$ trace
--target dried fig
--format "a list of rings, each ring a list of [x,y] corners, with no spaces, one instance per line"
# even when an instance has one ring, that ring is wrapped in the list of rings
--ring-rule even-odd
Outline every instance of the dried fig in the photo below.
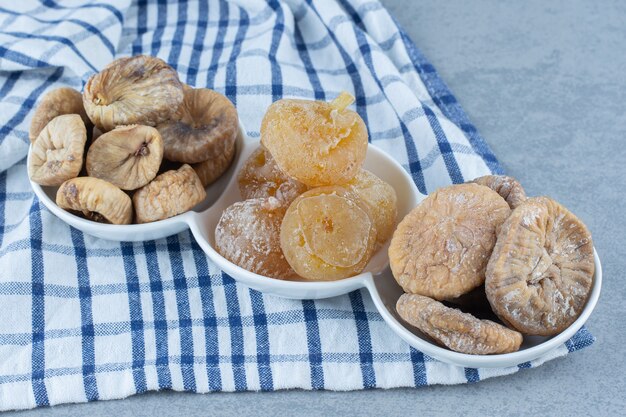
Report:
[[[56,197],[56,204],[60,207],[72,213],[96,222],[116,224],[130,224],[132,220],[133,216],[132,202],[129,196],[117,187],[110,183],[100,179],[88,177],[78,177],[66,181],[59,187]]]
[[[497,192],[502,197],[503,197],[512,209],[516,208],[520,204],[527,198],[523,187],[515,178],[503,175],[486,175],[472,180],[471,182],[486,186]]]
[[[88,175],[108,181],[124,190],[134,190],[147,184],[156,176],[163,157],[163,143],[159,132],[153,127],[137,125],[121,126],[109,132],[102,134],[89,148],[86,159],[86,168]]]
[[[121,58],[112,62],[100,72],[90,77],[84,88],[83,103],[88,116],[97,127],[104,131],[108,131],[120,125],[140,124],[154,126],[168,119],[183,100],[183,92],[182,85],[175,70],[159,58],[141,55],[131,57]]]
[[[238,118],[236,109],[226,97],[215,91],[204,88],[195,89],[185,85],[184,92],[184,100],[175,113],[168,120],[158,124],[158,129],[163,138],[165,146],[165,157],[170,160],[186,163],[198,163],[210,160],[215,160],[233,151],[238,131]]]
[[[168,171],[158,176],[149,183],[135,192],[132,199],[135,209],[137,223],[145,223],[165,219],[186,212],[192,208],[206,197],[206,192],[202,185],[200,180],[195,172],[189,165],[185,164],[177,170]]]
[[[31,154],[28,169],[29,176],[31,180],[41,185],[52,186],[60,185],[65,181],[78,175],[82,167],[84,151],[87,135],[85,125],[79,115],[75,114],[59,115],[51,120],[44,128],[31,146]]]
[[[512,330],[490,320],[480,320],[470,314],[461,311],[457,309],[447,307],[440,302],[417,294],[403,294],[399,299],[396,306],[398,314],[406,321],[450,349],[462,353],[483,355],[484,354],[498,354],[518,351],[523,338],[519,332]]]
[[[547,197],[529,198],[514,210],[498,232],[498,239],[487,267],[485,284],[487,297],[494,311],[498,316],[524,334],[548,336],[557,334],[573,323],[583,310],[590,292],[595,268],[591,235],[586,227],[578,218],[557,202]]]
[[[212,159],[192,165],[192,167],[196,172],[205,188],[217,180],[229,167],[234,159],[235,151],[235,146],[226,148],[225,152]]]
[[[88,117],[83,106],[82,97],[81,93],[69,87],[62,87],[50,91],[45,94],[37,106],[30,124],[29,137],[32,144],[47,124],[53,119],[59,115],[72,114],[78,114],[81,118],[87,127],[91,127],[91,122]]]

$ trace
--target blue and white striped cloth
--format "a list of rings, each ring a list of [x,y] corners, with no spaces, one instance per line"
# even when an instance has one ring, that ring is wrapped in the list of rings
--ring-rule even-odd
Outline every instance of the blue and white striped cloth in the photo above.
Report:
[[[90,75],[118,56],[143,53],[159,56],[176,68],[182,80],[191,85],[215,88],[234,102],[251,137],[258,137],[263,110],[273,101],[285,97],[327,100],[346,89],[356,95],[356,108],[368,125],[372,142],[394,156],[410,171],[421,193],[501,169],[497,161],[435,71],[377,0],[209,1],[154,2],[122,0],[94,3],[85,1],[23,0],[0,5],[0,410],[125,397],[148,390],[169,389],[199,392],[285,389],[290,388],[344,390],[464,383],[516,372],[589,345],[594,338],[583,328],[572,340],[536,362],[505,369],[466,369],[442,364],[409,347],[386,327],[365,291],[320,301],[293,301],[267,296],[236,284],[207,259],[188,231],[165,239],[134,244],[102,241],[70,228],[41,206],[28,185],[25,161],[31,110],[44,92],[63,85],[80,89]]]

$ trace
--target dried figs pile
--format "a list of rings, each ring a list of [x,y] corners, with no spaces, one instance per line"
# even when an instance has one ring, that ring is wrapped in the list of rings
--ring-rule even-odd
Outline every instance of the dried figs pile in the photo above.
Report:
[[[205,187],[219,178],[231,164],[235,153],[235,142],[238,132],[238,117],[235,108],[227,98],[212,90],[182,85],[175,70],[159,58],[139,55],[115,60],[88,80],[82,93],[65,87],[48,92],[41,100],[32,119],[29,134],[32,146],[28,172],[32,181],[44,186],[59,186],[56,202],[60,207],[82,217],[102,223],[123,224],[152,222],[168,218],[189,210],[206,198]]]
[[[427,197],[402,220],[393,235],[389,249],[390,267],[396,280],[405,292],[397,302],[396,308],[400,317],[441,344],[455,351],[471,354],[492,354],[513,352],[520,348],[524,335],[552,336],[558,334],[573,323],[581,313],[590,294],[594,272],[593,246],[590,233],[580,220],[560,204],[547,197],[527,198],[521,185],[514,178],[503,176],[485,176],[468,183],[441,188]],[[502,324],[486,319],[481,319],[461,310],[485,311],[486,306]]]
[[[279,279],[336,280],[354,276],[363,270],[376,250],[390,238],[396,223],[396,193],[391,186],[370,172],[362,169],[368,145],[368,133],[363,121],[357,113],[346,108],[355,100],[352,96],[344,92],[331,102],[285,99],[273,103],[268,109],[263,119],[261,129],[261,146],[247,159],[238,175],[239,194],[246,200],[233,204],[225,209],[215,230],[216,248],[221,255],[239,266],[255,273]]]

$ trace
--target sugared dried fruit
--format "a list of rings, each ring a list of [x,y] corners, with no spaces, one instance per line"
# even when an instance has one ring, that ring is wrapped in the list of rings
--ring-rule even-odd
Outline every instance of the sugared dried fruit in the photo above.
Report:
[[[529,198],[516,208],[502,226],[486,272],[486,293],[494,312],[513,327],[526,334],[549,336],[559,333],[573,323],[583,310],[591,289],[595,267],[591,235],[585,225],[562,205],[547,197]]]
[[[512,210],[527,199],[524,188],[522,186],[515,178],[503,175],[487,175],[471,180],[475,183],[486,186],[497,192],[500,196],[504,198],[511,208]]]
[[[476,184],[468,183],[441,188],[427,197],[402,220],[393,235],[389,250],[390,266],[394,276],[405,292],[419,294],[440,300],[455,298],[482,284],[487,263],[496,240],[496,230],[509,215],[510,209],[506,201],[493,190]]]
[[[357,195],[342,187],[330,186],[309,190],[294,200],[285,214],[281,228],[281,247],[288,262],[297,273],[305,279],[316,280],[336,280],[356,275],[363,270],[373,253],[376,242],[376,230],[372,220],[369,208]]]
[[[158,176],[149,183],[135,192],[132,199],[135,210],[137,223],[145,223],[165,219],[186,212],[206,198],[206,192],[194,170],[189,165],[185,164],[177,170],[168,171]]]
[[[175,70],[159,58],[141,55],[114,60],[99,73],[93,75],[86,83],[83,94],[83,103],[90,120],[103,131],[108,131],[120,125],[140,124],[154,126],[168,119],[178,107],[183,99],[183,92],[182,85]]]
[[[183,102],[172,116],[158,125],[158,129],[163,138],[165,147],[165,156],[168,160],[189,163],[199,163],[209,160],[215,160],[233,151],[238,131],[238,118],[236,109],[226,97],[215,91],[204,88],[195,89],[185,85]]]
[[[285,210],[285,205],[274,197],[250,199],[237,202],[225,209],[216,228],[215,234],[216,250],[227,259],[243,268],[258,274],[279,279],[286,279],[296,277],[295,273],[286,260],[280,247],[280,229]]]
[[[366,156],[368,137],[366,126],[360,116],[355,112],[346,108],[355,98],[344,92],[331,103],[318,101],[287,99],[278,100],[269,107],[263,119],[261,127],[261,142],[269,150],[279,167],[290,176],[311,187],[346,183],[356,176]]]
[[[396,306],[399,315],[406,321],[450,349],[459,352],[469,354],[495,354],[515,352],[519,349],[523,338],[520,333],[489,320],[480,320],[470,314],[464,313],[457,309],[450,308],[435,300],[416,294],[403,294],[399,299]]]
[[[153,127],[139,125],[119,126],[113,130],[102,135],[92,143],[87,153],[86,164],[88,175],[108,181],[124,190],[134,190],[147,184],[156,176],[163,157],[163,143],[159,132]]]
[[[225,152],[209,160],[192,165],[192,167],[196,172],[205,188],[214,182],[222,176],[230,166],[234,158],[235,152],[235,146],[227,147]]]
[[[29,132],[29,137],[32,144],[35,141],[43,129],[51,120],[60,115],[73,114],[79,115],[87,127],[91,127],[91,122],[88,117],[83,106],[82,97],[81,93],[69,87],[62,87],[50,91],[45,94],[37,106],[31,121]]]
[[[78,175],[82,167],[84,151],[87,135],[85,126],[80,116],[76,114],[68,114],[55,117],[45,127],[31,146],[31,151],[28,169],[29,176],[32,181],[41,185],[50,186],[60,185],[65,181]]]
[[[100,179],[88,177],[79,177],[68,180],[59,187],[56,197],[56,204],[60,207],[75,214],[93,221],[102,223],[121,224],[130,224],[133,216],[132,202],[128,195],[112,184]]]

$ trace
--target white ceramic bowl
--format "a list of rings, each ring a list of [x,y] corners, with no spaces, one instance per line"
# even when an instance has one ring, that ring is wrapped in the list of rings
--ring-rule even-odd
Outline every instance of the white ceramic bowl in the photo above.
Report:
[[[393,277],[388,266],[387,245],[379,249],[362,273],[354,277],[336,281],[320,282],[285,281],[259,275],[246,270],[223,258],[215,249],[214,231],[224,208],[241,199],[236,180],[236,173],[250,154],[257,148],[258,142],[247,137],[244,128],[240,126],[235,160],[230,168],[218,181],[207,188],[207,198],[191,211],[165,220],[139,225],[112,225],[93,222],[74,215],[58,207],[54,202],[57,187],[43,187],[31,182],[33,190],[43,204],[53,213],[67,223],[84,232],[104,239],[124,241],[138,241],[156,239],[178,233],[189,227],[198,243],[212,261],[237,281],[249,287],[265,293],[292,299],[317,299],[341,295],[360,288],[367,288],[378,310],[391,329],[412,346],[428,355],[444,362],[467,367],[497,367],[512,366],[535,359],[557,347],[574,335],[589,317],[597,302],[600,293],[602,274],[599,258],[594,250],[596,268],[591,295],[580,317],[566,330],[554,337],[526,337],[520,351],[508,354],[492,355],[469,355],[451,351],[438,345],[415,328],[405,323],[398,315],[395,308],[396,302],[403,292]],[[369,145],[364,167],[393,186],[398,196],[398,219],[402,218],[425,197],[417,191],[411,176],[396,161],[374,146]]]

